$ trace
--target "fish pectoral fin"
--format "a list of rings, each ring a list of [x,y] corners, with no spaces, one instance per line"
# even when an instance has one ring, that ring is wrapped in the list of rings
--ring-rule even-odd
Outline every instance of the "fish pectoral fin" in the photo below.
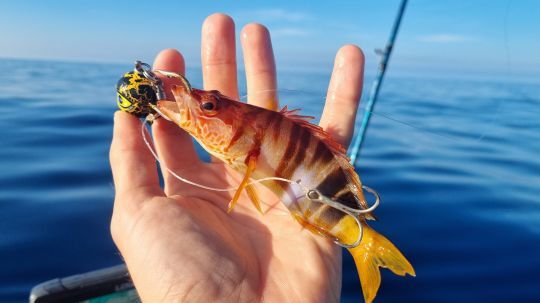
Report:
[[[255,170],[257,159],[258,158],[254,156],[250,156],[248,160],[246,161],[247,163],[246,173],[245,174],[233,197],[228,206],[228,208],[227,212],[229,213],[232,211],[236,204],[239,198],[241,193],[248,185],[250,179],[251,173]],[[249,192],[248,190],[248,194],[249,196]]]
[[[381,275],[379,271],[379,267],[387,268],[397,275],[404,276],[408,274],[415,277],[415,271],[409,262],[395,246],[386,238],[369,227],[364,225],[362,241],[359,246],[348,249],[352,255],[357,267],[364,296],[365,303],[371,303],[375,297],[381,282]]]
[[[260,200],[254,185],[247,185],[245,188],[248,195],[253,204],[258,211],[262,214],[263,214],[263,212],[261,206]]]

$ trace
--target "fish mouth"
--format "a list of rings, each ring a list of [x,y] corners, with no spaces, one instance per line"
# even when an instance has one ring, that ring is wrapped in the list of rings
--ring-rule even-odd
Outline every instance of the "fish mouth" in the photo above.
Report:
[[[157,103],[157,107],[161,115],[165,117],[166,119],[171,120],[180,126],[185,123],[187,118],[192,115],[190,105],[196,101],[192,99],[193,97],[191,93],[191,87],[185,78],[182,79],[186,81],[180,81],[180,85],[172,85],[170,90],[175,101],[167,100],[159,100]],[[184,112],[184,118],[182,112]]]

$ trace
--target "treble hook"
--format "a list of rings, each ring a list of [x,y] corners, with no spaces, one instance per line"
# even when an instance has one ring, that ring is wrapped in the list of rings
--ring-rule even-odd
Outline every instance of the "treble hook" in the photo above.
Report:
[[[355,209],[342,204],[335,201],[329,198],[321,193],[316,189],[310,189],[306,191],[306,196],[309,200],[327,205],[344,213],[353,217],[357,224],[359,229],[359,235],[357,239],[354,243],[350,244],[340,242],[338,239],[334,239],[334,242],[339,245],[346,248],[353,248],[359,245],[362,239],[363,233],[363,229],[362,225],[360,221],[360,216],[372,212],[379,206],[380,202],[380,198],[377,192],[369,187],[362,184],[362,188],[368,192],[374,195],[375,201],[372,206],[366,209]]]
[[[152,70],[152,67],[148,64],[137,60],[136,62],[135,60],[135,71],[141,74],[146,78],[152,82],[156,93],[156,96],[157,100],[162,100],[166,98],[166,96],[165,92],[163,88],[163,84],[162,80],[158,77],[156,75]]]
[[[160,70],[152,70],[152,67],[148,64],[137,60],[134,67],[135,71],[141,74],[146,78],[151,81],[155,91],[157,100],[166,100],[166,94],[163,85],[163,81],[155,74],[157,73],[161,74],[169,78],[179,79],[187,90],[191,93],[192,87],[188,80],[182,75],[178,73],[168,71]],[[171,121],[167,116],[162,114],[157,106],[153,104],[148,105],[158,114],[150,117],[149,121],[153,121],[159,117],[162,117],[169,121]]]

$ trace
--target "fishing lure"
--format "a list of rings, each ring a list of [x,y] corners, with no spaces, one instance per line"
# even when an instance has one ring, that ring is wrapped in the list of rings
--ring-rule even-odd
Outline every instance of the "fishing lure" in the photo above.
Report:
[[[379,200],[377,193],[361,183],[360,179],[345,154],[345,149],[335,141],[321,128],[309,122],[310,117],[298,115],[297,110],[290,110],[286,107],[277,112],[233,100],[215,91],[207,91],[193,88],[182,75],[157,70],[165,76],[178,79],[180,84],[171,88],[175,101],[166,100],[161,81],[146,63],[136,62],[135,71],[126,74],[118,83],[119,105],[121,109],[139,116],[147,115],[147,121],[160,116],[176,124],[187,132],[211,154],[222,160],[244,176],[239,186],[233,189],[217,189],[198,184],[171,172],[174,176],[187,183],[211,190],[225,191],[236,190],[227,210],[231,212],[244,189],[256,208],[260,211],[260,202],[254,185],[259,183],[267,187],[277,195],[299,223],[314,233],[327,237],[349,250],[355,260],[366,302],[372,302],[380,285],[381,277],[378,267],[385,267],[399,275],[415,275],[414,269],[397,248],[387,239],[368,226],[367,221],[374,218],[371,213],[378,206]],[[364,190],[375,196],[375,203],[370,207],[364,196]],[[155,92],[155,99],[147,98],[146,88],[141,89],[142,84]],[[144,140],[149,144],[142,126]]]

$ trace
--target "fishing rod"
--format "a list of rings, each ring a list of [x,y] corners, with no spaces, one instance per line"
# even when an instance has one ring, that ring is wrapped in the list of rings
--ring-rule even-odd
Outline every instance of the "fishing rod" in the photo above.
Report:
[[[405,9],[408,0],[402,0],[398,12],[398,14],[394,22],[392,30],[387,44],[384,50],[375,52],[381,55],[381,59],[376,78],[371,88],[365,111],[360,128],[349,150],[350,161],[354,166],[361,147],[364,141],[365,134],[370,120],[373,109],[377,100],[378,96],[385,73],[389,60],[397,35]]]

